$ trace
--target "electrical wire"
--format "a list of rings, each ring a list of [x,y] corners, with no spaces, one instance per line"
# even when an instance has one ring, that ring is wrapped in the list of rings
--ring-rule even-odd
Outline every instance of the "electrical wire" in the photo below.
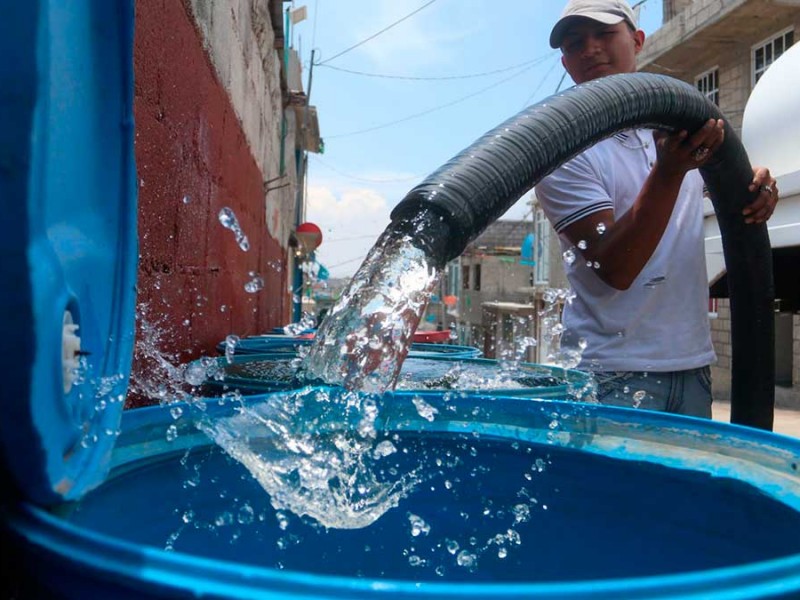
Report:
[[[415,10],[384,28],[374,34],[336,54],[330,58],[317,64],[320,66],[326,64],[375,38],[382,34],[426,8],[438,0],[429,0],[429,1]]]
[[[359,261],[361,261],[367,256],[365,255],[355,258],[342,262],[332,265],[327,266],[326,268],[331,269],[349,264]]]
[[[404,182],[420,180],[425,175],[416,175],[402,178],[390,179],[365,178],[352,175],[342,171],[328,164],[320,159],[315,154],[314,159],[314,163],[322,166],[346,178],[357,181],[367,183],[376,183],[380,184],[385,183],[402,183]]]
[[[539,63],[551,57],[555,52],[551,53],[514,65],[494,70],[476,73],[468,74],[444,76],[409,76],[377,73],[373,73],[343,68],[325,64],[317,65],[341,72],[368,77],[389,79],[411,81],[441,81],[460,80],[484,77],[511,71],[535,63]]]
[[[326,239],[324,244],[328,245],[333,243],[337,243],[350,241],[354,241],[366,239],[371,239],[375,240],[379,237],[380,233],[375,234],[350,237],[342,238],[337,238],[332,240]]]
[[[493,83],[472,93],[452,101],[390,122],[360,130],[339,134],[325,136],[326,140],[354,136],[382,129],[418,118],[463,102],[474,97],[496,88],[500,84],[507,82],[525,73],[536,65],[529,65],[510,76]]]
[[[521,109],[526,108],[534,97],[539,91],[550,75],[556,66],[560,64],[560,61],[556,60],[553,64],[548,70],[544,76],[534,90],[528,97],[524,102]]]

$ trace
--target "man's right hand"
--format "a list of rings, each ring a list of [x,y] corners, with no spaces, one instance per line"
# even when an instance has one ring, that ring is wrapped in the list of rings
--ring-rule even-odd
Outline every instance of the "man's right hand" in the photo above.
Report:
[[[657,159],[654,168],[669,176],[677,176],[682,178],[688,171],[700,167],[709,161],[724,141],[724,120],[709,119],[704,126],[691,135],[686,130],[682,130],[671,134],[661,131],[654,132],[654,138],[656,143]]]

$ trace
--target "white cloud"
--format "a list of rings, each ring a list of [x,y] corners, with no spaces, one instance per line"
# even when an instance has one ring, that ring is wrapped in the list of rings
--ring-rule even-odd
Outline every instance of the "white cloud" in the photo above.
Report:
[[[306,218],[319,225],[323,232],[323,242],[317,252],[318,260],[328,268],[333,276],[339,277],[352,275],[384,229],[388,225],[391,208],[385,197],[375,189],[365,188],[346,188],[340,190],[333,186],[317,185],[310,185],[308,189]]]

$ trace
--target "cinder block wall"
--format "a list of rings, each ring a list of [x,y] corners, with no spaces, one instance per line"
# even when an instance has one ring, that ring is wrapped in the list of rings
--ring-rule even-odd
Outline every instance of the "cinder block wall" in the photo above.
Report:
[[[294,145],[292,131],[286,136],[286,186],[265,196],[264,182],[279,176],[281,132],[280,64],[266,2],[243,0],[232,2],[163,2],[159,0],[137,0],[134,57],[135,81],[136,157],[139,181],[139,222],[138,321],[132,404],[151,403],[151,387],[167,377],[158,355],[174,364],[214,353],[216,344],[232,332],[241,336],[261,333],[289,321],[290,311],[286,265],[286,249],[293,216],[294,182]],[[224,207],[232,208],[251,246],[243,252],[231,231],[222,227],[217,214]],[[252,295],[244,289],[253,272],[264,278],[264,289]]]
[[[793,317],[793,388],[799,392],[800,392],[800,314],[795,314]]]
[[[717,318],[710,319],[711,334],[712,340],[717,357],[717,361],[712,367],[713,398],[726,401],[730,400],[731,380],[731,365],[732,351],[731,338],[730,301],[726,299],[718,299]]]

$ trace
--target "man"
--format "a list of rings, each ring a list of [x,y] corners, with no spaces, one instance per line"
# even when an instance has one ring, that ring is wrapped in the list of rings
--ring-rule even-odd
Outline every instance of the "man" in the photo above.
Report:
[[[703,181],[697,169],[710,159],[724,140],[723,122],[711,120],[695,133],[683,131],[670,135],[649,130],[629,130],[602,141],[553,172],[535,187],[538,200],[560,237],[568,278],[577,298],[564,310],[565,346],[585,346],[581,367],[597,373],[598,398],[602,403],[664,411],[711,418],[710,364],[714,359],[707,315],[708,298],[703,237]],[[551,33],[550,46],[561,49],[563,66],[577,84],[609,75],[635,72],[637,55],[642,49],[646,35],[637,28],[631,7],[623,0],[570,0]],[[754,203],[743,212],[747,223],[762,223],[770,217],[777,201],[775,182],[767,169],[755,169],[750,190],[762,190]]]

